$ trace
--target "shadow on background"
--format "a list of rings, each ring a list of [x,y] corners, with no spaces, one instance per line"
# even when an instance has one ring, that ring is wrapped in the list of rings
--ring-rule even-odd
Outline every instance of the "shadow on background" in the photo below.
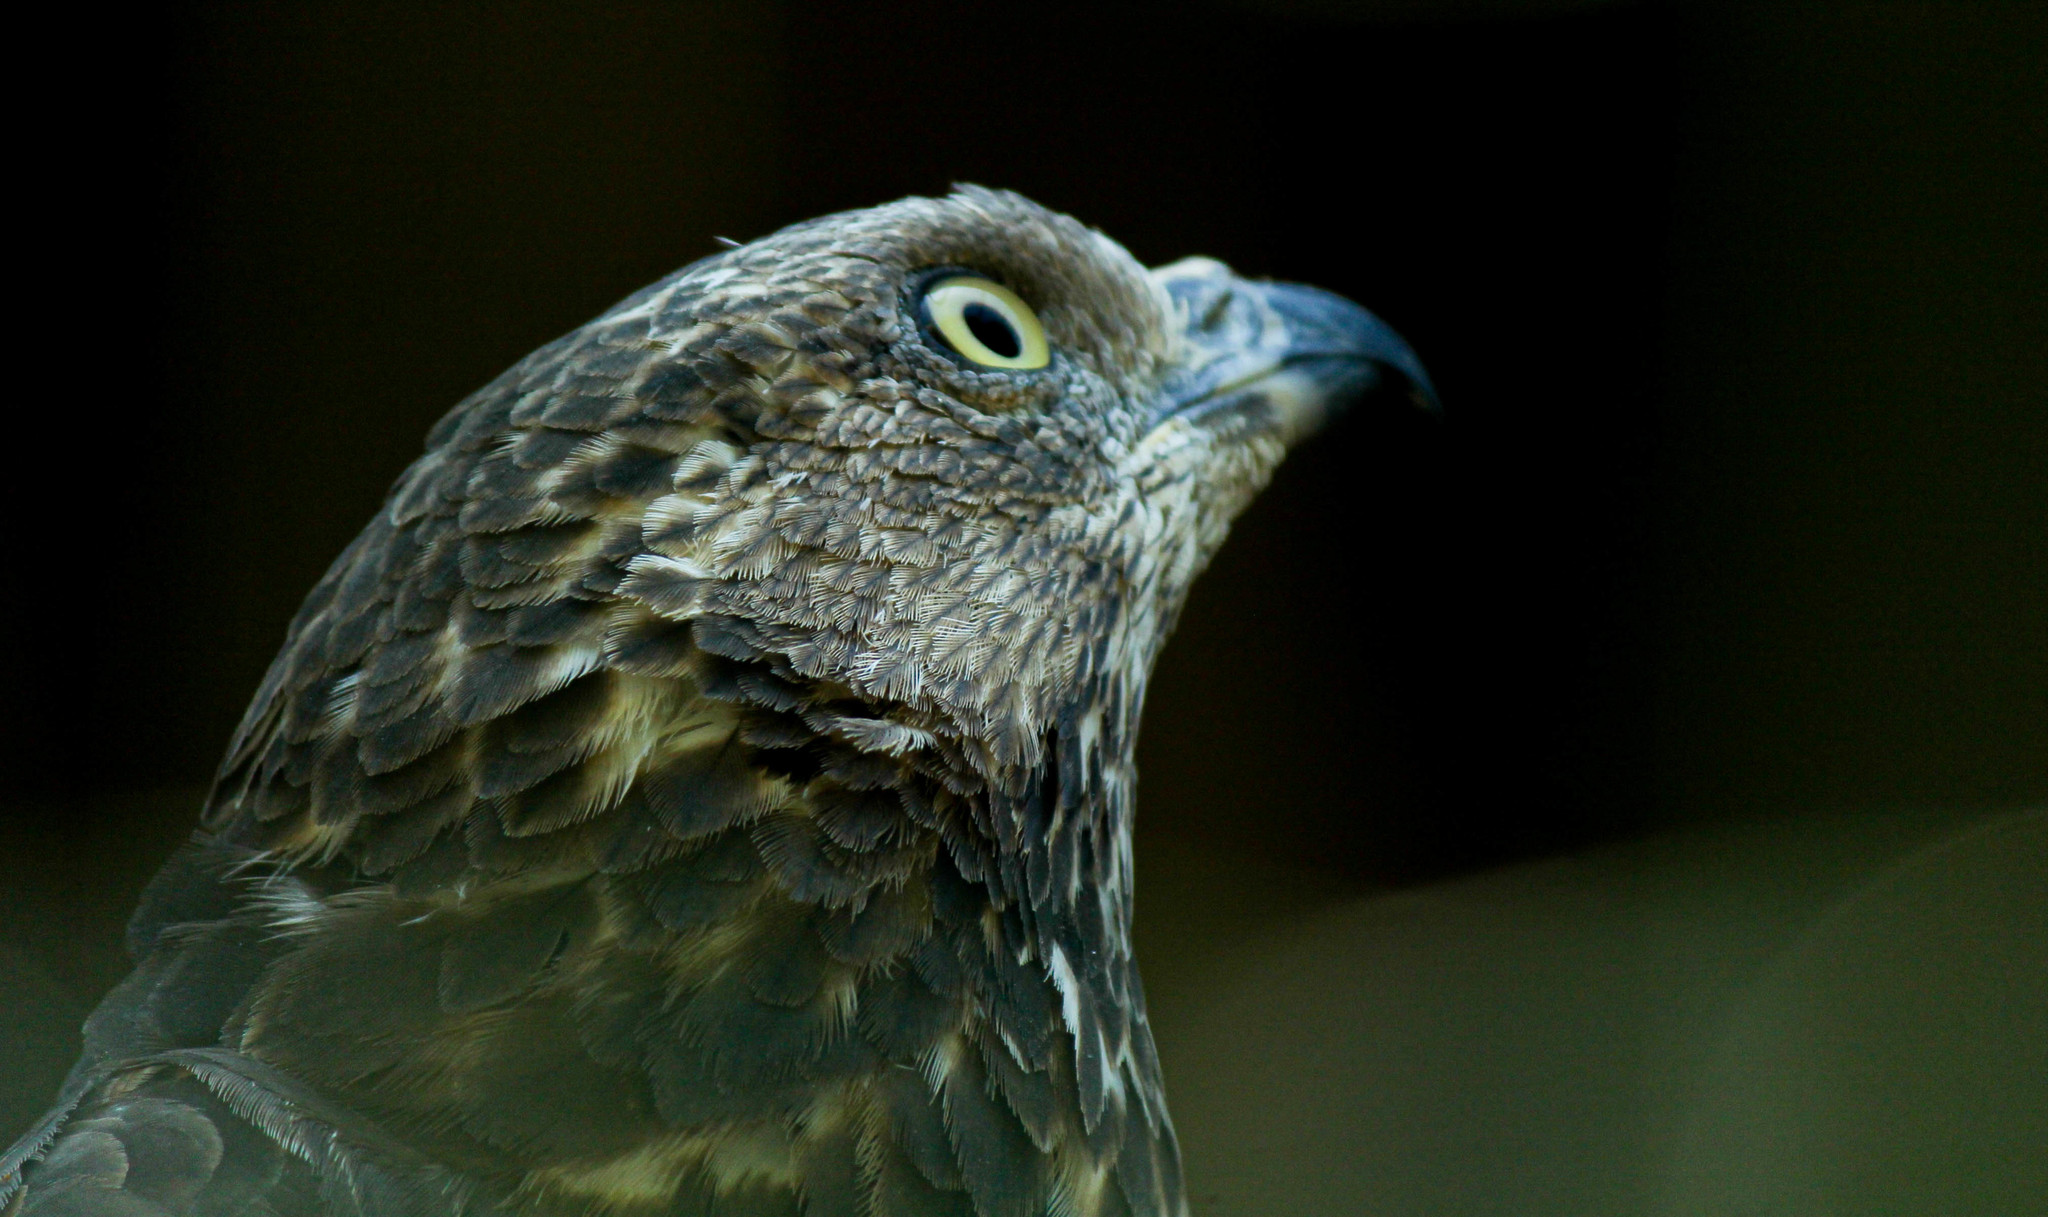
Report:
[[[1196,1195],[1214,1212],[1641,1212],[1680,1202],[1659,1181],[1743,1123],[1710,1045],[1755,1024],[1753,987],[1800,985],[1767,963],[1830,904],[1911,848],[2048,797],[2048,264],[2044,13],[2035,5],[1606,4],[1321,0],[1211,6],[849,4],[169,5],[130,43],[91,31],[103,103],[38,125],[52,271],[15,417],[15,451],[57,488],[16,510],[4,696],[0,966],[14,1059],[0,1087],[0,1126],[26,1125],[70,1062],[79,1018],[122,972],[117,930],[147,874],[190,825],[200,790],[301,595],[372,510],[434,417],[526,351],[729,236],[967,180],[1015,188],[1099,225],[1153,263],[1195,252],[1344,291],[1381,312],[1422,351],[1450,409],[1444,425],[1393,412],[1355,415],[1292,460],[1199,587],[1154,685],[1143,748],[1141,945]],[[1671,1051],[1619,1050],[1601,1028],[1653,1025]],[[1808,1064],[1830,1059],[1788,1030],[1770,1042]],[[2038,1052],[2038,1027],[1972,1033]],[[1435,901],[1465,908],[1464,922],[1412,917]],[[1323,1106],[1296,1101],[1303,1077],[1324,1078]],[[1923,1168],[1875,1154],[1872,1179]]]

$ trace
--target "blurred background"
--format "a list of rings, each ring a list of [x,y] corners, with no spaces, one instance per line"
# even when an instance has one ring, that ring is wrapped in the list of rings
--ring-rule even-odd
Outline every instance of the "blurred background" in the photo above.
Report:
[[[125,969],[119,930],[143,882],[177,841],[294,608],[449,406],[528,350],[728,237],[968,180],[1017,189],[1103,228],[1150,263],[1195,253],[1349,293],[1408,335],[1438,380],[1445,420],[1368,409],[1293,457],[1201,584],[1155,682],[1141,754],[1139,945],[1198,1214],[2037,1213],[2048,1188],[2048,478],[2048,9],[2038,4],[1331,0],[995,5],[751,3],[161,5],[119,28],[81,9],[47,56],[54,81],[16,120],[28,305],[19,321],[0,794],[0,1142],[37,1116],[77,1050],[77,1023]]]

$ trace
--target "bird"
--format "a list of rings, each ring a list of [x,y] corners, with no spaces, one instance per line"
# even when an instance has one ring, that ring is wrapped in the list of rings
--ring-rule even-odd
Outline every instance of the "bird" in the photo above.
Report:
[[[376,515],[312,590],[232,739],[193,836],[145,889],[126,936],[136,966],[85,1022],[82,1053],[48,1114],[0,1160],[0,1211],[7,1214],[690,1215],[817,1217],[1181,1217],[1188,1200],[1131,937],[1136,736],[1150,672],[1193,582],[1290,448],[1366,393],[1390,388],[1433,407],[1431,383],[1410,346],[1366,309],[1318,288],[1245,278],[1204,257],[1148,269],[1106,235],[1011,192],[969,186],[800,223],[693,263],[529,355],[441,418]]]

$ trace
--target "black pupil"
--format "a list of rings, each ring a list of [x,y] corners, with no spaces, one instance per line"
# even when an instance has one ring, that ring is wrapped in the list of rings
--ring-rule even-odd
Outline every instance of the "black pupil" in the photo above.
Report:
[[[1002,315],[988,305],[979,302],[969,304],[963,309],[962,317],[970,333],[993,353],[1003,358],[1016,358],[1022,352],[1022,343],[1014,328]]]

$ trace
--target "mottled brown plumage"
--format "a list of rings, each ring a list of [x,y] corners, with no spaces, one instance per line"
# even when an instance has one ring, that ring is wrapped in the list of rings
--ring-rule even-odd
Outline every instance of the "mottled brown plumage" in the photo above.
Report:
[[[1291,442],[1390,364],[1426,392],[1411,355],[1364,311],[1312,290],[1246,283],[1200,260],[1148,273],[1103,236],[1012,195],[973,189],[810,222],[697,263],[530,356],[448,414],[378,515],[310,595],[232,744],[197,839],[151,886],[130,932],[138,970],[100,1007],[58,1108],[0,1164],[0,1198],[21,1212],[1036,1215],[1182,1214],[1180,1169],[1130,945],[1132,748],[1147,675],[1190,583]],[[981,366],[952,349],[920,309],[933,273],[952,269],[1003,283],[1036,310],[1053,355],[1041,370]]]

